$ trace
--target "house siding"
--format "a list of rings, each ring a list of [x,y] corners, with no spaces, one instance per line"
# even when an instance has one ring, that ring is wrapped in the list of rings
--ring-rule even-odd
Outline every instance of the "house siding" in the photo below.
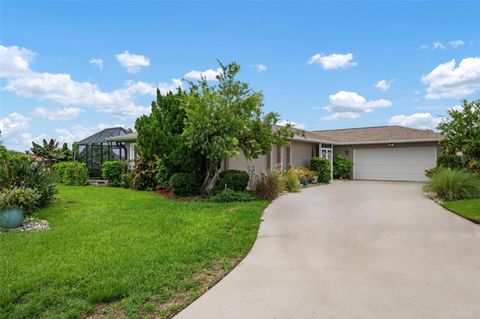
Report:
[[[292,157],[291,163],[291,167],[310,167],[310,163],[312,156],[312,149],[314,150],[318,143],[313,143],[293,141],[291,143],[291,153]]]

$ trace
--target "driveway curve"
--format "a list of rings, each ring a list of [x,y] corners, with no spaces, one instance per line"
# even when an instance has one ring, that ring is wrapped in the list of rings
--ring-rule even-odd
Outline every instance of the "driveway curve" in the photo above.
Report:
[[[265,211],[256,242],[247,257],[230,273],[209,291],[176,316],[177,319],[254,318],[472,318],[480,318],[480,226],[447,211],[422,195],[420,183],[349,181],[313,187],[294,194],[283,196],[273,202]]]

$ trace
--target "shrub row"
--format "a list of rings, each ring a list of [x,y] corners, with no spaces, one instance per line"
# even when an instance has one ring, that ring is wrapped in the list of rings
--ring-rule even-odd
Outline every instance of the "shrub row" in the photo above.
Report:
[[[88,171],[87,167],[85,163],[77,162],[61,162],[53,165],[52,170],[57,182],[62,183],[66,185],[73,185],[82,186],[87,184],[89,176],[88,175]]]

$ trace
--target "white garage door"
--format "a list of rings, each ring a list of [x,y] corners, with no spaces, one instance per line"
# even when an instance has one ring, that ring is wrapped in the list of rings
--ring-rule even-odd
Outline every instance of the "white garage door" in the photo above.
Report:
[[[436,147],[418,147],[416,148],[404,148],[370,149],[354,149],[353,154],[354,168],[353,166],[354,179],[379,180],[416,181],[426,181],[425,170],[436,166]]]

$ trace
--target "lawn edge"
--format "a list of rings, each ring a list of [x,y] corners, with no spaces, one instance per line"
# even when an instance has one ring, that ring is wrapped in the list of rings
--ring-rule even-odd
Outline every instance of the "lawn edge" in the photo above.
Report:
[[[446,210],[469,221],[475,224],[480,225],[480,221],[475,220],[462,215],[449,208],[445,206],[441,203],[439,203],[440,206]]]

